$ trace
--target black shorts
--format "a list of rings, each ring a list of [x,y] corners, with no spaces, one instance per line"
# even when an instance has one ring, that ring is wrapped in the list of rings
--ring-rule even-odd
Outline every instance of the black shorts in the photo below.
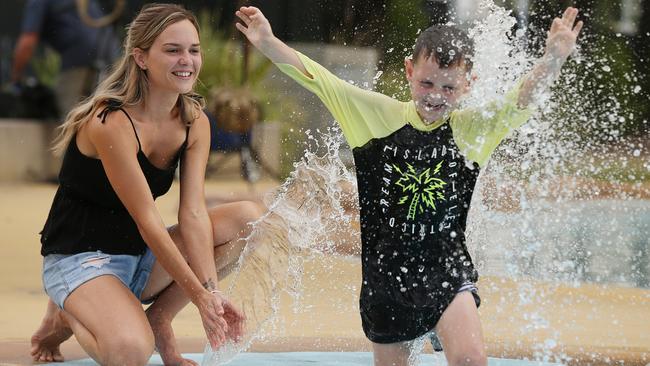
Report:
[[[444,296],[440,296],[438,304],[428,307],[418,307],[406,306],[391,298],[377,293],[371,295],[367,292],[362,290],[360,302],[360,310],[363,329],[367,338],[374,343],[389,344],[414,340],[434,330],[435,327],[443,313],[454,298],[456,294],[465,291],[470,291],[474,297],[477,307],[481,304],[476,286],[472,283],[465,283],[455,291],[450,291]]]

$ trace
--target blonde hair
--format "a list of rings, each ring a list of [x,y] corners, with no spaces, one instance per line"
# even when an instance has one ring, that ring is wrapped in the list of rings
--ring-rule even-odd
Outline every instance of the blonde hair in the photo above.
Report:
[[[189,20],[199,33],[199,26],[195,16],[189,11],[179,5],[171,4],[149,4],[144,6],[128,27],[122,57],[114,66],[110,74],[98,86],[93,94],[68,113],[63,124],[59,127],[60,131],[54,143],[53,150],[58,153],[62,153],[76,132],[86,123],[91,120],[93,116],[102,107],[109,104],[115,106],[132,106],[143,102],[146,98],[149,84],[146,72],[137,65],[133,57],[133,50],[137,48],[148,51],[157,37],[170,25],[185,20]],[[181,121],[187,125],[191,125],[194,120],[199,117],[201,111],[205,106],[204,99],[193,90],[178,97],[177,106]]]

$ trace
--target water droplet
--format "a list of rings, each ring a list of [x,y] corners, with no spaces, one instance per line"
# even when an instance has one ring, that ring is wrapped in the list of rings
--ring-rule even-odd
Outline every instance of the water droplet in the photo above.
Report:
[[[544,341],[544,345],[546,349],[547,348],[551,349],[556,347],[557,346],[557,342],[553,339],[547,339]]]

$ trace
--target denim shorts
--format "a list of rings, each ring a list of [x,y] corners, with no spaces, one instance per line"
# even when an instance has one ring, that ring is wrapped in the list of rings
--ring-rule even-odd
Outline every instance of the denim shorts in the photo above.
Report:
[[[86,282],[102,275],[112,275],[117,278],[139,299],[146,285],[156,258],[148,248],[143,255],[123,255],[107,254],[100,251],[86,252],[71,255],[59,254],[51,254],[44,257],[43,264],[43,282],[45,291],[52,300],[62,309],[66,299],[74,290]]]

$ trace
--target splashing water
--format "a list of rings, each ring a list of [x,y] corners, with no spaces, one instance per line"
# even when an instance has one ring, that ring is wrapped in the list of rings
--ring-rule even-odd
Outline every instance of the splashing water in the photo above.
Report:
[[[333,252],[341,245],[354,246],[360,243],[341,243],[328,233],[351,231],[352,221],[358,217],[356,183],[353,174],[339,159],[339,149],[342,143],[342,134],[336,129],[322,135],[326,153],[320,156],[307,150],[302,160],[294,165],[294,170],[284,184],[266,200],[269,212],[255,223],[253,231],[246,240],[248,244],[231,276],[232,284],[227,293],[228,298],[246,315],[246,337],[240,342],[227,344],[215,352],[207,344],[202,365],[212,365],[224,363],[249,346],[253,340],[263,338],[263,328],[272,322],[278,310],[280,293],[287,292],[298,302],[302,292],[301,283],[304,263],[314,257]],[[321,141],[308,137],[318,145]]]
[[[587,76],[587,71],[598,70],[595,80],[612,70],[608,63],[614,62],[602,55],[602,47],[595,41],[589,54],[578,49],[564,67],[561,77],[547,93],[537,96],[538,111],[532,119],[501,144],[482,173],[477,184],[468,221],[467,245],[480,274],[512,278],[518,281],[516,292],[520,309],[531,303],[550,305],[551,294],[561,286],[580,286],[585,282],[607,283],[627,286],[650,287],[649,276],[650,203],[636,199],[642,191],[641,177],[610,174],[636,160],[647,147],[622,140],[620,123],[625,121],[623,101],[624,94],[607,96],[605,109],[594,95],[602,93],[604,87]],[[470,31],[478,47],[475,63],[478,80],[468,101],[473,106],[485,105],[480,95],[502,94],[533,65],[533,59],[524,51],[523,32],[510,33],[515,20],[489,0],[479,4],[490,14]],[[560,332],[551,325],[546,314],[531,309],[525,316],[530,325],[520,330],[522,335],[534,335],[543,330],[550,337],[532,346],[534,358],[543,361],[567,361],[567,356],[558,348]],[[545,281],[549,286],[531,286],[531,281]],[[503,298],[499,306],[508,307],[511,300]],[[627,80],[637,80],[634,74],[625,74]]]
[[[464,99],[464,106],[474,108],[485,108],[490,103],[501,100],[506,92],[512,88],[531,68],[534,58],[527,54],[522,46],[524,33],[520,31],[513,34],[512,30],[516,22],[508,10],[495,5],[491,0],[482,0],[479,4],[478,12],[486,14],[485,18],[481,20],[468,30],[468,34],[475,44],[475,53],[473,57],[473,68],[472,73],[476,76],[468,96]]]
[[[605,110],[590,98],[591,82],[582,75],[582,65],[607,71],[606,58],[598,55],[589,57],[577,52],[564,67],[562,75],[552,90],[538,97],[538,113],[499,147],[482,173],[476,188],[469,221],[468,247],[475,249],[474,258],[483,273],[500,273],[506,266],[508,275],[567,281],[597,281],[585,266],[589,260],[587,252],[606,258],[612,255],[603,251],[607,243],[616,243],[615,251],[625,256],[647,236],[650,223],[647,203],[632,202],[641,189],[640,177],[607,175],[617,165],[626,167],[628,160],[638,159],[645,147],[625,142],[620,136],[619,123],[624,120],[622,105],[613,94],[607,98],[613,102]],[[485,105],[480,95],[502,94],[531,67],[533,60],[523,51],[522,32],[513,34],[509,31],[516,21],[507,12],[487,0],[482,0],[480,6],[488,9],[488,16],[469,32],[477,43],[476,70],[478,79],[468,102],[473,106]],[[629,279],[620,281],[610,276],[599,280],[606,282],[619,282],[642,286],[649,286],[635,279],[641,275],[627,271]],[[623,146],[623,157],[618,157],[615,151],[605,151],[613,142]],[[575,129],[593,126],[594,133],[578,133]],[[496,263],[494,257],[505,254],[510,257]],[[496,238],[494,232],[488,232],[498,227],[503,236]],[[611,156],[607,160],[598,156]],[[599,186],[604,181],[609,185]]]
[[[625,111],[614,95],[607,98],[612,102],[605,110],[592,99],[593,84],[581,74],[586,68],[607,71],[609,59],[577,52],[564,67],[563,75],[549,92],[538,96],[539,109],[531,120],[503,142],[479,177],[468,221],[467,244],[480,274],[526,280],[517,283],[513,298],[502,297],[502,302],[516,301],[527,323],[520,333],[533,335],[543,329],[548,336],[531,348],[534,358],[541,361],[560,361],[568,359],[559,346],[560,330],[554,329],[539,306],[529,311],[531,304],[546,305],[559,284],[579,287],[583,282],[605,282],[650,287],[648,240],[650,236],[650,205],[645,201],[632,201],[641,188],[638,177],[629,185],[621,179],[604,188],[592,182],[613,168],[611,163],[597,157],[606,152],[601,141],[617,141],[628,153],[623,159],[642,159],[648,147],[621,141],[618,126]],[[334,252],[340,244],[332,239],[332,232],[348,233],[347,237],[358,238],[358,202],[354,175],[339,159],[342,137],[337,129],[308,139],[327,148],[318,156],[309,149],[282,187],[267,199],[268,213],[256,223],[232,277],[228,296],[247,316],[247,336],[239,343],[229,343],[215,352],[207,345],[202,366],[224,363],[273,330],[281,292],[289,293],[298,305],[302,292],[303,264],[310,259],[322,260],[324,253]],[[508,11],[487,0],[480,0],[479,8],[487,15],[468,31],[476,45],[474,69],[477,79],[463,107],[482,108],[503,96],[533,66],[535,58],[525,51],[524,31],[512,32],[516,21]],[[549,281],[551,286],[537,287],[529,279]],[[616,193],[602,200],[602,193],[607,190]],[[584,134],[590,127],[597,133]]]

